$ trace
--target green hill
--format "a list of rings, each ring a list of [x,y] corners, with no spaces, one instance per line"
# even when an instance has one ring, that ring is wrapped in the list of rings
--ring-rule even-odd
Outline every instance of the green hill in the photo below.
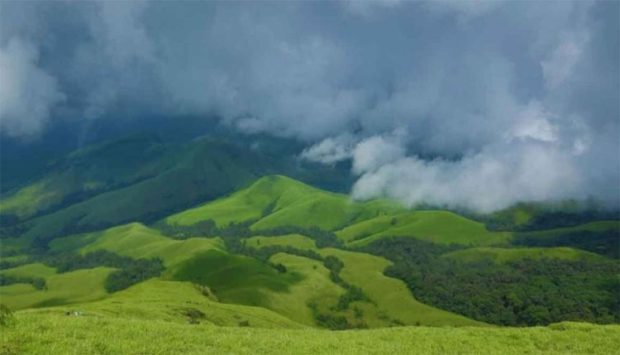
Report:
[[[237,192],[228,197],[173,215],[165,219],[166,223],[175,225],[192,225],[208,219],[212,220],[219,226],[226,226],[233,222],[238,223],[250,221],[255,222],[250,226],[254,230],[267,230],[283,226],[316,227],[327,230],[334,230],[356,220],[373,217],[383,213],[387,213],[402,210],[397,204],[384,201],[375,201],[368,203],[358,203],[351,201],[347,195],[333,193],[321,190],[284,176],[269,176],[260,179],[246,189]]]
[[[269,176],[259,180],[246,189],[237,192],[229,196],[171,216],[164,220],[169,225],[191,226],[207,220],[213,220],[217,226],[224,227],[233,223],[251,222],[250,228],[255,231],[271,230],[286,226],[294,226],[303,228],[312,227],[336,231],[336,235],[351,246],[363,246],[377,239],[394,236],[409,236],[444,244],[485,245],[506,244],[510,238],[510,232],[489,232],[483,224],[447,211],[408,211],[394,202],[380,200],[365,202],[352,201],[348,196],[323,191],[283,176]]]
[[[471,220],[448,211],[414,211],[397,215],[387,216],[381,216],[349,226],[337,232],[338,236],[353,246],[364,246],[380,238],[396,236],[407,236],[442,244],[487,245],[505,244],[510,238],[510,233],[504,232],[489,232],[482,223]]]

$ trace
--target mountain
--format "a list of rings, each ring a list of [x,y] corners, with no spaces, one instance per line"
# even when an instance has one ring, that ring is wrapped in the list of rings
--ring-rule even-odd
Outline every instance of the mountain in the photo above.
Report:
[[[32,240],[39,239],[44,243],[54,237],[82,231],[91,231],[131,221],[150,222],[203,201],[213,199],[241,188],[261,176],[272,173],[283,173],[309,181],[320,181],[333,188],[347,189],[348,178],[339,174],[334,174],[335,168],[304,164],[299,162],[295,154],[275,154],[272,147],[283,143],[275,139],[257,137],[240,142],[208,136],[181,143],[163,141],[154,135],[135,135],[129,137],[100,144],[79,150],[49,164],[47,173],[39,179],[29,182],[5,195],[0,202],[1,233],[6,237],[23,236]]]
[[[196,152],[180,162],[173,159],[127,159],[135,164],[143,162],[144,171],[164,169],[164,173],[97,195],[47,214],[24,220],[32,226],[17,237],[4,238],[0,273],[2,302],[14,309],[50,307],[77,307],[91,313],[112,312],[112,304],[124,304],[123,312],[153,319],[202,321],[224,325],[236,322],[262,327],[272,324],[340,329],[410,325],[452,326],[497,324],[510,325],[535,325],[567,320],[585,320],[604,323],[620,321],[615,305],[614,290],[619,265],[610,252],[614,247],[608,236],[620,232],[619,221],[595,222],[578,226],[532,232],[489,231],[482,222],[445,210],[410,210],[390,200],[353,201],[348,195],[324,190],[283,175],[266,175],[227,195],[160,218],[133,218],[165,205],[169,200],[152,201],[137,212],[130,209],[166,191],[188,191],[165,184],[167,176],[168,172],[208,171],[222,179],[217,191],[223,191],[248,180],[261,169],[252,158],[235,157],[235,150],[224,146],[232,160],[221,160],[220,144],[206,138],[180,148]],[[74,214],[80,217],[77,226],[88,226],[84,233],[63,232]],[[71,159],[115,148],[116,143],[71,155]],[[142,301],[150,293],[172,295],[143,305]],[[122,173],[136,170],[118,163],[117,176],[136,176]],[[130,144],[159,147],[151,140],[137,140]],[[219,309],[228,309],[230,316],[216,316]],[[589,244],[574,236],[586,232]],[[196,161],[210,153],[215,155],[208,161]],[[59,228],[44,238],[39,237],[55,227]],[[261,317],[249,309],[261,310]],[[91,219],[107,223],[87,223]]]

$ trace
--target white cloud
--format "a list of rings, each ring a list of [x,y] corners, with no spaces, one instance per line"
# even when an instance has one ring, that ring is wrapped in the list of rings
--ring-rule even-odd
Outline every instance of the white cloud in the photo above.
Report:
[[[467,156],[460,160],[452,161],[438,159],[427,161],[414,157],[401,158],[372,171],[363,174],[353,187],[352,194],[355,199],[366,199],[387,196],[404,202],[411,206],[423,203],[428,203],[444,207],[460,207],[473,209],[483,212],[488,212],[507,207],[518,201],[546,201],[578,196],[583,186],[579,173],[569,155],[551,145],[542,143],[520,143],[508,145],[501,144],[488,147],[480,153]]]
[[[406,154],[400,137],[395,134],[383,136],[373,136],[364,140],[357,144],[353,152],[353,172],[357,174],[362,174],[374,171],[383,166],[401,158]]]
[[[10,40],[5,47],[0,48],[0,130],[4,133],[11,136],[34,136],[41,132],[50,116],[50,110],[57,104],[64,100],[65,96],[60,92],[55,78],[37,66],[38,56],[38,51],[32,43],[15,38]]]
[[[354,140],[352,136],[348,134],[344,134],[336,137],[329,137],[316,144],[313,145],[303,150],[300,157],[309,161],[318,162],[325,164],[331,164],[351,158],[353,154]]]
[[[552,123],[553,115],[545,110],[539,102],[530,102],[527,106],[515,119],[515,123],[510,133],[510,137],[522,139],[532,139],[547,142],[556,142],[558,139],[558,128]]]

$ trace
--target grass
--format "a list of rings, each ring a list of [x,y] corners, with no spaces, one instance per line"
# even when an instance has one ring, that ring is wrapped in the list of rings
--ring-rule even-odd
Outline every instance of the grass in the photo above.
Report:
[[[465,317],[441,310],[418,302],[402,281],[385,276],[382,271],[392,263],[385,259],[368,254],[331,248],[321,249],[311,248],[324,256],[333,255],[345,264],[340,276],[351,284],[361,288],[371,298],[372,302],[357,302],[354,306],[364,311],[363,319],[369,327],[383,327],[397,324],[450,325],[477,325],[482,324]],[[322,309],[323,313],[335,313],[329,309],[337,303],[337,298],[344,290],[329,280],[328,272],[319,261],[280,253],[273,256],[270,261],[283,264],[289,269],[304,275],[304,279],[292,287],[287,294],[268,294],[269,300],[278,300],[284,307],[274,308],[272,303],[271,308],[293,319],[309,325],[307,321],[309,315],[308,302],[315,301]],[[308,237],[287,236],[283,237],[259,237],[248,239],[254,247],[263,247],[269,245],[289,245],[299,248],[301,244],[310,250],[310,241]],[[352,324],[357,323],[351,310],[345,314]],[[295,310],[288,309],[294,305]]]
[[[247,322],[247,326],[267,328],[302,328],[303,326],[265,308],[219,303],[212,296],[203,294],[201,289],[188,282],[169,281],[158,279],[152,279],[108,296],[104,299],[92,302],[32,310],[36,313],[49,314],[63,314],[67,311],[79,311],[88,316],[97,316],[116,317],[128,320],[135,320],[164,321],[185,324],[191,319],[188,315],[187,310],[196,310],[194,320],[204,324],[209,324],[221,326],[237,326],[241,323]]]
[[[134,258],[149,258],[158,257],[162,259],[167,267],[171,267],[191,258],[200,253],[214,249],[224,249],[223,242],[218,238],[191,238],[183,240],[175,240],[162,235],[159,231],[145,226],[139,223],[133,223],[108,229],[102,232],[91,233],[56,239],[50,243],[51,250],[59,251],[78,250],[83,254],[98,250],[105,250]]]
[[[27,217],[33,215],[40,209],[42,209],[54,202],[58,199],[58,193],[53,190],[46,189],[44,182],[39,182],[22,188],[0,202],[0,213],[5,214],[13,214],[19,217]]]
[[[46,278],[56,274],[56,270],[53,268],[48,266],[41,263],[31,263],[4,270],[0,270],[0,274],[13,277],[34,278]]]
[[[192,325],[156,320],[128,319],[98,315],[66,316],[59,312],[19,312],[16,317],[15,326],[4,329],[0,342],[0,351],[4,354],[92,354],[194,354],[215,353],[260,354],[441,354],[449,353],[476,354],[614,354],[620,346],[620,326],[614,325],[603,326],[574,323],[562,323],[546,327],[522,328],[495,328],[463,327],[459,328],[411,327],[333,332],[313,329],[296,330],[282,329],[277,331],[257,328],[220,327],[207,324]]]
[[[208,250],[184,262],[177,267],[171,277],[175,280],[184,281],[189,281],[203,285],[209,286],[221,302],[236,303],[255,306],[269,306],[268,301],[265,295],[265,291],[286,292],[292,284],[300,280],[301,275],[293,273],[281,274],[274,269],[256,260],[245,256],[233,255],[217,250]]]
[[[29,284],[16,284],[0,287],[0,301],[12,309],[19,309],[57,305],[90,301],[100,299],[108,295],[103,285],[106,278],[114,269],[105,267],[98,267],[91,269],[85,269],[59,274],[50,275],[45,278],[47,289],[41,290],[37,290]]]
[[[268,300],[268,308],[277,312],[297,322],[312,326],[316,324],[308,304],[314,302],[326,310],[337,303],[339,296],[345,292],[341,287],[333,283],[329,277],[329,271],[323,266],[322,262],[298,256],[281,253],[271,256],[270,261],[274,263],[279,263],[283,265],[287,268],[287,273],[293,273],[301,275],[302,279],[289,286],[287,292],[282,292],[266,291],[265,294]]]
[[[283,176],[268,176],[258,180],[248,188],[237,192],[229,196],[171,216],[165,220],[168,224],[191,225],[211,218],[219,226],[225,226],[234,222],[257,221],[250,226],[254,231],[266,230],[282,226],[317,227],[327,230],[333,230],[341,227],[351,222],[402,209],[394,203],[380,200],[367,203],[360,203],[354,202],[346,195],[324,191]]]
[[[445,311],[423,304],[415,299],[405,284],[400,280],[388,277],[383,274],[384,269],[392,263],[383,258],[364,253],[353,252],[330,248],[320,250],[323,256],[333,255],[345,263],[340,275],[345,281],[361,288],[374,303],[360,303],[356,305],[364,311],[364,319],[370,327],[392,326],[396,324],[404,324],[413,325],[417,324],[437,326],[442,325],[481,325],[482,323]]]
[[[573,260],[601,260],[605,258],[597,254],[581,250],[568,247],[538,248],[505,248],[479,247],[455,251],[442,255],[442,257],[465,262],[475,262],[485,260],[491,260],[497,263],[503,263],[525,259],[541,259],[546,258],[550,259]]]
[[[395,236],[407,236],[442,244],[449,244],[474,245],[478,246],[503,244],[507,243],[511,236],[509,232],[496,232],[488,231],[482,223],[471,220],[448,211],[415,211],[397,215],[389,216],[390,215],[376,217],[347,227],[337,232],[338,236],[350,246],[355,247],[363,246],[381,238]]]

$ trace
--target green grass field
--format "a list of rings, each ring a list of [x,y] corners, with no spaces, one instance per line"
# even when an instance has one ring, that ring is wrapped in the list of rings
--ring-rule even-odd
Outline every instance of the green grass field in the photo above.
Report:
[[[476,247],[452,252],[442,255],[442,257],[465,262],[476,262],[484,260],[491,260],[497,263],[502,263],[525,259],[541,259],[546,258],[550,259],[573,260],[603,260],[605,258],[597,254],[573,248],[567,247],[539,248],[504,248],[482,247]]]
[[[57,251],[78,251],[83,254],[98,250],[106,250],[117,254],[134,258],[149,258],[158,257],[162,259],[167,267],[171,267],[192,257],[202,252],[214,249],[224,249],[223,242],[218,238],[191,238],[183,240],[175,240],[162,235],[159,231],[145,226],[139,223],[133,223],[108,229],[104,231],[55,239],[50,245],[51,249]]]
[[[19,267],[12,270],[5,270],[4,273],[16,272],[24,276],[27,271],[34,272],[41,274],[49,274],[45,277],[47,289],[41,290],[37,290],[32,285],[19,283],[6,286],[0,286],[0,302],[12,309],[19,309],[85,302],[103,298],[108,294],[104,288],[104,281],[113,268],[101,267],[90,269],[83,269],[61,274],[51,274],[51,270],[42,268],[40,265],[34,264]]]
[[[66,316],[62,311],[21,311],[15,318],[14,325],[4,329],[0,338],[0,351],[4,354],[148,354],[202,354],[206,353],[269,354],[458,354],[615,354],[620,347],[620,326],[614,325],[605,326],[574,323],[562,323],[544,327],[525,328],[435,327],[407,327],[333,332],[324,330],[306,329],[302,330],[219,327],[208,324],[185,324],[160,320],[128,319],[120,317],[86,313],[81,316]]]
[[[385,237],[398,236],[412,237],[440,244],[455,244],[480,246],[485,245],[499,245],[507,243],[511,236],[509,232],[489,232],[482,223],[471,220],[448,211],[414,211],[397,215],[381,216],[354,224],[339,231],[337,235],[352,247],[364,246],[371,242]]]

